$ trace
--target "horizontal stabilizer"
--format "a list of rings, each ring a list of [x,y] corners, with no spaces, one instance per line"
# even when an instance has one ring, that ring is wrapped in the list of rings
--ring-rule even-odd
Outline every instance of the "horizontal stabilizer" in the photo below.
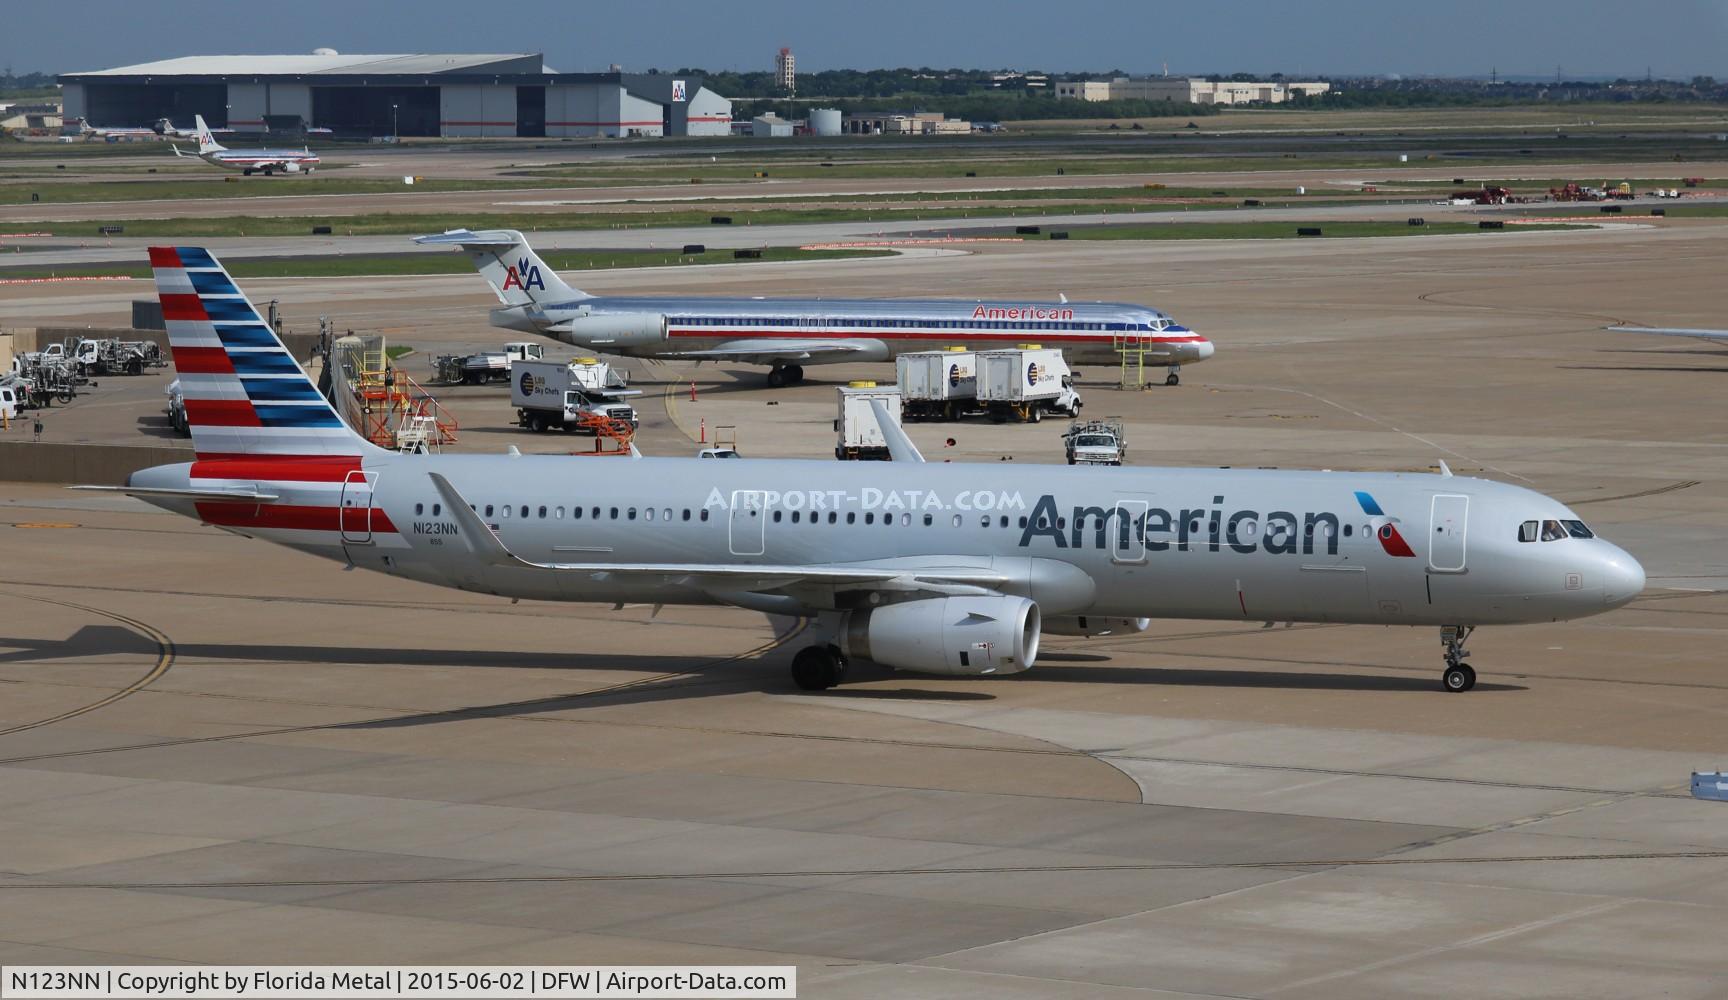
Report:
[[[413,241],[418,244],[435,245],[453,245],[468,248],[500,248],[517,246],[524,242],[519,232],[499,230],[477,232],[466,229],[458,229],[438,234],[416,237]]]
[[[253,490],[210,490],[90,485],[77,485],[66,488],[81,491],[115,493],[132,496],[145,497],[175,498],[206,502],[228,501],[254,503],[271,503],[280,499],[279,495],[264,493]]]

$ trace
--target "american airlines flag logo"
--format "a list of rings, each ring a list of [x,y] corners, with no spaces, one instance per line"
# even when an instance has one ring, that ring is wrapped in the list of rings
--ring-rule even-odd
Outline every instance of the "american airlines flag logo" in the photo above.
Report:
[[[685,102],[687,98],[686,80],[672,80],[671,100],[674,102]]]

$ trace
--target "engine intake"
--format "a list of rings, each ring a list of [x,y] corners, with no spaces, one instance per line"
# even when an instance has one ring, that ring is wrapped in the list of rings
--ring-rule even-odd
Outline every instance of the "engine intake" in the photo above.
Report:
[[[1075,616],[1055,616],[1044,619],[1042,631],[1054,635],[1090,637],[1129,633],[1145,632],[1151,623],[1151,618],[1130,618],[1090,615]]]
[[[845,654],[902,669],[944,675],[985,675],[1018,673],[1030,668],[1036,660],[1042,623],[1038,606],[1028,598],[1013,596],[955,596],[910,601],[849,613],[842,635]]]

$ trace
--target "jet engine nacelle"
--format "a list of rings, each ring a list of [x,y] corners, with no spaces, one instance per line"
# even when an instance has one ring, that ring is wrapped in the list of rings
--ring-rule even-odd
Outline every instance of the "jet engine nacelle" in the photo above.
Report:
[[[666,338],[666,318],[663,314],[645,313],[598,313],[594,314],[580,314],[559,323],[556,328],[558,337],[577,346],[589,346],[603,349],[613,346],[637,346],[658,343]]]
[[[1107,635],[1144,632],[1150,627],[1151,618],[1129,618],[1087,615],[1074,616],[1054,616],[1043,619],[1043,631],[1048,634],[1068,636],[1094,637]]]
[[[283,162],[282,168],[285,173],[293,174],[302,172],[303,168],[298,162],[292,161]]]
[[[1040,613],[1037,605],[1028,598],[1016,596],[956,596],[903,602],[850,613],[842,634],[844,652],[849,656],[872,660],[881,664],[907,670],[946,675],[988,675],[1017,673],[1031,668],[1036,658],[1040,635]]]

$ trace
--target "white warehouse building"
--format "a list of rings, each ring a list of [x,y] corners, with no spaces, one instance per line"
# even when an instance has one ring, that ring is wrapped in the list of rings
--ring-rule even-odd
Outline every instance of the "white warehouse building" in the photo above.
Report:
[[[728,136],[732,102],[704,88],[702,78],[675,74],[561,73],[549,68],[539,53],[498,54],[344,55],[321,49],[310,55],[193,56],[104,70],[60,75],[67,119],[98,127],[149,126],[163,117],[184,128],[200,113],[211,127],[260,132],[272,127],[318,127],[346,137],[417,136],[449,137]]]
[[[1212,81],[1201,78],[1173,77],[1155,77],[1140,79],[1123,77],[1105,81],[1063,81],[1055,84],[1056,97],[1098,102],[1116,100],[1168,101],[1179,103],[1232,105],[1253,103],[1276,104],[1298,97],[1324,94],[1330,90],[1330,83],[1315,81]]]

